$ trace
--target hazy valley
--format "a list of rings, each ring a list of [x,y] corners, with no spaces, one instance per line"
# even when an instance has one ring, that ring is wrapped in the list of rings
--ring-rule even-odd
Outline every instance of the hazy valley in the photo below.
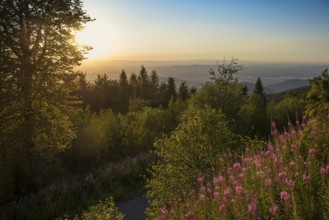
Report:
[[[177,85],[184,80],[190,86],[201,88],[209,79],[209,70],[212,69],[216,70],[217,61],[213,60],[200,60],[166,61],[136,61],[105,60],[101,61],[86,61],[79,67],[77,69],[85,73],[87,80],[92,81],[96,79],[97,75],[106,73],[111,79],[118,79],[121,72],[124,69],[128,75],[139,72],[142,65],[144,65],[149,73],[153,70],[156,70],[161,81],[165,81],[170,76],[175,78]],[[260,77],[263,83],[264,87],[266,93],[277,93],[297,88],[308,86],[308,80],[318,75],[319,72],[328,67],[328,64],[316,63],[290,63],[268,62],[244,61],[239,61],[243,68],[238,74],[239,82],[247,86],[250,92],[253,88],[258,77]]]

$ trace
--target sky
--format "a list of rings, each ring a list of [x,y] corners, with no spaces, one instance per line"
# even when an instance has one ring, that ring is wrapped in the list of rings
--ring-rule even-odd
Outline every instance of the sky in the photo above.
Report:
[[[76,38],[78,43],[91,45],[94,49],[88,53],[89,60],[220,60],[233,57],[245,60],[267,61],[302,62],[329,62],[329,0],[243,0],[191,0],[187,1],[177,0],[82,0],[86,11],[95,21],[87,24],[84,30],[78,34]]]

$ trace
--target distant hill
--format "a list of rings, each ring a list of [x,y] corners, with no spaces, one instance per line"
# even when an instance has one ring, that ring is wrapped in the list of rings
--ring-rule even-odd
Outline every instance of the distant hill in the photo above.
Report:
[[[308,80],[298,79],[290,79],[292,80],[287,80],[282,82],[266,85],[268,88],[272,90],[276,93],[278,93],[293,89],[304,87],[308,87],[309,86],[309,82]]]
[[[251,94],[253,92],[255,85],[255,83],[245,82],[241,82],[241,83],[243,86],[247,86],[248,90],[248,94]],[[266,86],[264,86],[264,91],[267,95],[268,94],[276,93],[276,91]]]
[[[309,82],[308,80],[296,79],[290,79],[292,80],[287,80],[282,82],[269,84],[264,84],[264,90],[266,94],[278,94],[283,93],[286,91],[302,88],[302,91],[304,88],[308,88],[309,84]],[[245,86],[247,86],[249,94],[251,94],[254,88],[255,84],[255,83],[244,82],[240,83]]]
[[[278,93],[270,94],[266,94],[267,101],[270,102],[278,102],[282,100],[285,96],[290,95],[288,96],[301,97],[305,97],[309,89],[309,87],[307,86],[305,87],[297,88],[293,89]]]

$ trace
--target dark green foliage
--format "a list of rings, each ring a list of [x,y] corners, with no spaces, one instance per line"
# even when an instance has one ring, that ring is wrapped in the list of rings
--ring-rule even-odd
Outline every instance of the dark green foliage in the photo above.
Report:
[[[122,88],[124,88],[128,87],[128,83],[127,76],[125,70],[122,70],[121,74],[120,75],[119,83]]]
[[[242,89],[241,85],[236,82],[234,82],[227,84],[221,81],[218,81],[214,83],[207,84],[198,92],[193,96],[190,101],[190,105],[199,108],[201,108],[208,105],[213,108],[222,111],[229,121],[235,121],[234,123],[230,123],[230,127],[235,131],[241,133],[241,127],[243,122],[240,120],[239,115],[241,109],[246,99],[241,94]]]
[[[187,86],[185,81],[183,81],[180,85],[178,91],[178,96],[180,100],[181,98],[181,100],[185,101],[189,98],[190,94],[189,93],[188,86]]]
[[[206,174],[218,169],[218,162],[220,153],[226,150],[232,150],[239,145],[237,136],[231,133],[229,129],[224,115],[219,111],[207,107],[200,109],[190,109],[184,114],[182,122],[168,138],[159,139],[155,144],[155,154],[159,157],[159,161],[152,167],[151,172],[152,178],[148,180],[147,187],[149,189],[148,196],[153,199],[152,205],[158,207],[162,207],[169,198],[172,198],[191,188],[198,175]]]
[[[70,166],[72,171],[76,172],[78,171],[80,172],[88,170],[101,162],[112,160],[113,161],[118,160],[118,158],[122,157],[121,152],[122,130],[119,118],[110,110],[103,110],[99,114],[86,112],[79,127],[77,134],[77,138],[73,141],[73,145],[68,154],[69,160],[68,158],[67,162]]]
[[[262,83],[260,78],[258,76],[253,93],[255,94],[259,94],[260,95],[265,96],[265,95]]]
[[[51,219],[55,219],[59,217],[73,219],[76,215],[80,216],[83,212],[87,213],[87,208],[98,204],[100,200],[105,200],[109,197],[113,197],[117,201],[129,198],[133,196],[140,195],[144,191],[143,187],[144,183],[143,175],[145,175],[147,166],[153,161],[152,157],[146,154],[141,154],[133,158],[125,158],[125,160],[119,163],[108,163],[101,166],[94,170],[83,175],[71,176],[67,176],[60,181],[41,190],[37,193],[28,195],[0,207],[0,219],[31,219],[36,220]],[[98,214],[95,208],[91,213]]]
[[[19,194],[34,190],[47,182],[49,177],[48,166],[54,166],[57,154],[70,147],[72,139],[76,136],[72,118],[78,113],[75,107],[79,104],[77,98],[73,96],[78,88],[78,74],[73,73],[73,67],[79,65],[88,48],[79,48],[73,40],[75,31],[81,29],[83,25],[91,20],[83,9],[81,2],[72,0],[46,1],[33,0],[29,1],[19,1],[5,0],[0,2],[0,83],[1,87],[0,94],[1,99],[0,104],[0,155],[5,162],[11,159],[13,167],[6,169],[6,176],[12,181],[11,185],[0,190],[15,189],[15,194]],[[14,193],[7,192],[5,197]],[[0,198],[1,203],[6,198]],[[0,178],[0,185],[4,184]]]
[[[136,154],[136,152],[147,151],[152,149],[154,140],[161,137],[164,135],[169,134],[176,126],[176,120],[173,115],[170,111],[163,109],[159,109],[145,108],[141,111],[137,112],[130,112],[125,116],[123,116],[121,120],[124,136],[122,142],[122,148],[126,149],[125,154]]]
[[[310,81],[310,89],[308,93],[307,92],[307,97],[308,103],[306,107],[306,114],[309,116],[315,116],[315,115],[319,117],[327,115],[329,110],[329,76],[328,69],[327,69],[323,71],[319,77],[316,77],[311,80]]]
[[[284,98],[279,102],[275,104],[271,102],[268,106],[268,116],[269,116],[271,120],[276,122],[277,128],[283,131],[283,129],[289,122],[294,123],[297,121],[299,121],[303,118],[305,106],[306,106],[306,100],[301,98],[291,96],[287,96]]]
[[[276,103],[280,101],[285,97],[287,96],[292,97],[296,97],[301,99],[305,99],[306,97],[306,95],[309,89],[308,87],[302,87],[300,88],[294,89],[279,93],[273,94],[266,94],[267,100],[268,103],[272,103],[270,102]]]
[[[159,85],[159,78],[157,72],[153,70],[151,74],[151,83],[156,89]]]
[[[260,78],[258,78],[255,85],[254,89],[251,95],[249,96],[246,95],[246,87],[244,87],[242,91],[244,98],[245,96],[245,101],[241,107],[238,117],[238,121],[240,125],[239,128],[239,133],[252,137],[256,137],[267,140],[268,138],[270,126],[270,120],[267,114],[267,102],[262,83]]]
[[[124,70],[121,71],[119,82],[119,93],[117,99],[117,103],[114,103],[114,105],[117,105],[118,112],[125,113],[128,111],[129,103],[129,99],[130,89],[126,74]]]
[[[138,88],[138,82],[136,74],[132,73],[130,77],[130,78],[129,82],[132,89],[132,96],[134,100],[137,96]]]

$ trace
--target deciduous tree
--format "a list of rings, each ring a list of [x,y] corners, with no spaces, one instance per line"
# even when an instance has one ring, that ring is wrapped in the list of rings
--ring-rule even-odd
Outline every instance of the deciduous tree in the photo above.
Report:
[[[32,180],[34,173],[31,169],[42,165],[32,165],[32,155],[39,155],[43,157],[47,157],[69,147],[75,134],[73,125],[69,116],[74,112],[72,105],[75,100],[72,96],[72,91],[77,87],[77,78],[73,71],[74,66],[79,65],[89,47],[80,48],[75,42],[74,33],[82,28],[84,24],[92,20],[82,8],[82,3],[78,0],[1,0],[0,6],[0,82],[1,88],[0,92],[1,100],[0,108],[1,153],[5,154],[5,151],[15,148],[15,155],[20,150],[22,156],[19,160],[23,164],[28,161],[24,169],[16,168],[20,173],[15,176],[16,192],[22,191],[26,183],[19,180],[24,178]],[[28,186],[35,185],[30,180]],[[15,165],[19,167],[24,165]]]

